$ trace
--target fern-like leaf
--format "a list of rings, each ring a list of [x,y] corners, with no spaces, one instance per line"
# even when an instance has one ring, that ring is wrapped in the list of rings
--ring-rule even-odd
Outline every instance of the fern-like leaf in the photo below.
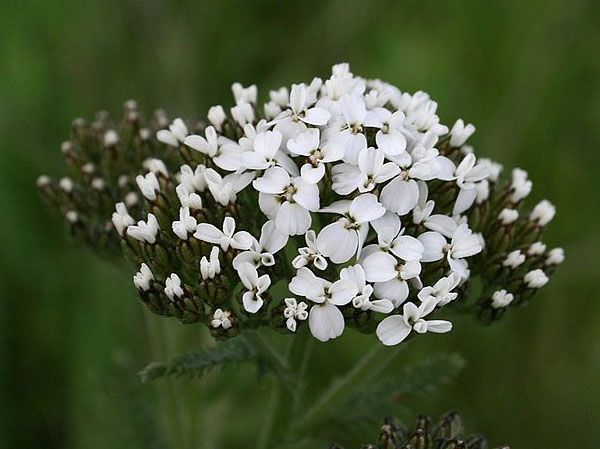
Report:
[[[254,360],[255,356],[242,341],[236,340],[231,340],[206,349],[194,351],[178,355],[167,362],[153,362],[139,372],[142,382],[147,382],[170,376],[194,378],[202,376],[208,371],[216,367],[229,364]]]

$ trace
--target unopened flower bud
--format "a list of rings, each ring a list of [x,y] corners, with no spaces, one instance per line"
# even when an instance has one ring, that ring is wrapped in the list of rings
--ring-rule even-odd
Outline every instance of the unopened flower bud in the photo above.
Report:
[[[514,295],[508,292],[504,289],[494,292],[492,296],[492,304],[491,302],[492,307],[496,309],[505,307],[511,303],[514,299]]]
[[[498,217],[502,224],[506,226],[514,222],[518,219],[519,215],[518,211],[514,209],[504,208],[500,213]]]
[[[104,146],[109,147],[115,146],[119,141],[119,137],[118,133],[114,130],[107,130],[103,137]]]
[[[546,245],[542,242],[538,241],[531,244],[527,250],[527,254],[530,256],[535,256],[542,255],[546,250]]]
[[[555,206],[547,200],[543,200],[535,206],[530,216],[530,220],[534,222],[540,226],[544,226],[548,224],[553,218],[556,212]]]
[[[544,286],[549,280],[546,274],[540,269],[536,269],[529,272],[524,276],[523,280],[528,288],[538,289]]]
[[[551,250],[549,252],[545,262],[546,265],[559,265],[563,263],[565,259],[565,253],[563,248],[558,247]]]

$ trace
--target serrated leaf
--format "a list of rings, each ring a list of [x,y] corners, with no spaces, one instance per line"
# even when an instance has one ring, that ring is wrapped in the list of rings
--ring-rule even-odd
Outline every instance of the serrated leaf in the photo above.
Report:
[[[193,351],[176,356],[167,362],[153,362],[139,372],[142,382],[147,382],[171,376],[178,377],[187,377],[192,378],[202,376],[208,371],[216,367],[234,363],[247,361],[256,359],[243,342],[238,340],[231,340],[202,350]]]

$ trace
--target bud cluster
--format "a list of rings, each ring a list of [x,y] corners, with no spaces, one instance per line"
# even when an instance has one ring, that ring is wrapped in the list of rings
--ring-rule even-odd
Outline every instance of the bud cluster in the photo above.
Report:
[[[37,180],[37,186],[44,200],[53,208],[59,211],[64,218],[70,234],[74,240],[104,253],[111,250],[119,250],[119,236],[115,231],[111,217],[116,202],[123,202],[132,213],[141,214],[141,203],[134,177],[144,168],[170,161],[175,161],[176,155],[164,152],[164,147],[155,138],[156,131],[168,125],[169,121],[163,111],[157,109],[150,124],[143,123],[135,101],[131,100],[124,103],[124,111],[120,122],[115,123],[106,111],[97,112],[94,122],[88,123],[82,118],[75,119],[72,124],[71,138],[61,144],[61,150],[67,169],[66,175],[56,181],[43,174]]]
[[[103,114],[91,127],[76,127],[66,162],[77,174],[69,195],[44,177],[39,182],[43,194],[65,214],[76,213],[70,226],[78,224],[87,242],[97,247],[112,212],[112,242],[119,241],[125,256],[140,268],[133,281],[143,301],[156,314],[176,317],[186,323],[204,322],[217,338],[229,338],[244,329],[266,326],[290,334],[308,327],[312,335],[323,342],[340,336],[347,326],[374,333],[384,345],[395,345],[417,334],[449,332],[453,323],[430,317],[450,303],[466,305],[474,275],[499,291],[481,293],[483,299],[473,303],[484,319],[497,318],[505,308],[522,302],[544,284],[553,267],[562,261],[561,250],[546,251],[538,241],[541,230],[554,214],[553,206],[544,201],[526,216],[517,209],[532,188],[525,172],[517,169],[507,186],[497,186],[500,164],[477,158],[466,142],[476,128],[459,120],[450,128],[440,123],[435,102],[424,92],[408,94],[387,83],[353,76],[347,64],[338,64],[325,82],[321,78],[272,91],[262,110],[258,107],[256,86],[232,85],[235,103],[227,113],[221,105],[209,108],[207,125],[197,124],[192,131],[182,118],[169,123],[159,113],[152,131],[139,126],[136,109],[129,104],[120,131],[115,131]],[[104,194],[94,197],[92,179],[86,178],[82,167],[92,161],[104,181]],[[136,121],[127,119],[134,110]]]
[[[487,449],[489,446],[486,438],[479,434],[469,436],[465,435],[461,417],[456,412],[450,412],[442,416],[436,423],[428,416],[418,416],[412,426],[407,427],[394,417],[385,419],[378,438],[375,442],[361,446],[361,449]],[[344,449],[340,446],[335,444],[329,449]],[[509,449],[507,445],[497,449]]]

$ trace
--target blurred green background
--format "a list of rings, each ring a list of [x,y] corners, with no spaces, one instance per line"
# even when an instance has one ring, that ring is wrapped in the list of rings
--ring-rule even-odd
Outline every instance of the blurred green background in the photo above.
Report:
[[[38,173],[61,174],[60,142],[68,137],[71,119],[78,116],[89,118],[102,107],[117,115],[124,101],[134,97],[146,111],[162,105],[172,116],[196,117],[205,113],[210,104],[229,104],[231,82],[257,83],[264,96],[268,88],[329,74],[331,64],[347,60],[358,75],[383,78],[408,91],[426,90],[440,103],[439,114],[447,124],[461,116],[477,125],[473,142],[481,154],[528,170],[534,182],[533,202],[546,197],[556,203],[559,212],[547,235],[547,244],[565,246],[568,261],[533,303],[488,329],[464,319],[457,321],[451,336],[416,339],[407,351],[407,360],[442,350],[461,352],[468,364],[457,382],[415,408],[435,414],[455,407],[465,413],[470,429],[486,433],[494,443],[509,442],[513,448],[600,447],[600,288],[600,235],[598,224],[600,216],[600,3],[590,0],[477,1],[324,1],[282,2],[180,1],[167,3],[152,0],[0,1],[0,448],[53,448],[164,447],[157,419],[172,418],[172,405],[161,403],[157,391],[192,397],[198,388],[192,383],[141,385],[134,373],[157,354],[148,352],[146,325],[162,326],[170,337],[158,342],[170,351],[192,349],[201,331],[147,318],[134,297],[128,274],[65,241],[61,220],[43,207],[33,186]],[[257,417],[233,423],[227,411],[240,383],[255,383],[255,376],[233,377],[231,390],[219,393],[231,400],[197,426],[205,448],[219,424],[243,440],[259,422]],[[351,360],[375,339],[350,335],[337,344],[341,358]],[[267,387],[258,385],[257,396]]]

